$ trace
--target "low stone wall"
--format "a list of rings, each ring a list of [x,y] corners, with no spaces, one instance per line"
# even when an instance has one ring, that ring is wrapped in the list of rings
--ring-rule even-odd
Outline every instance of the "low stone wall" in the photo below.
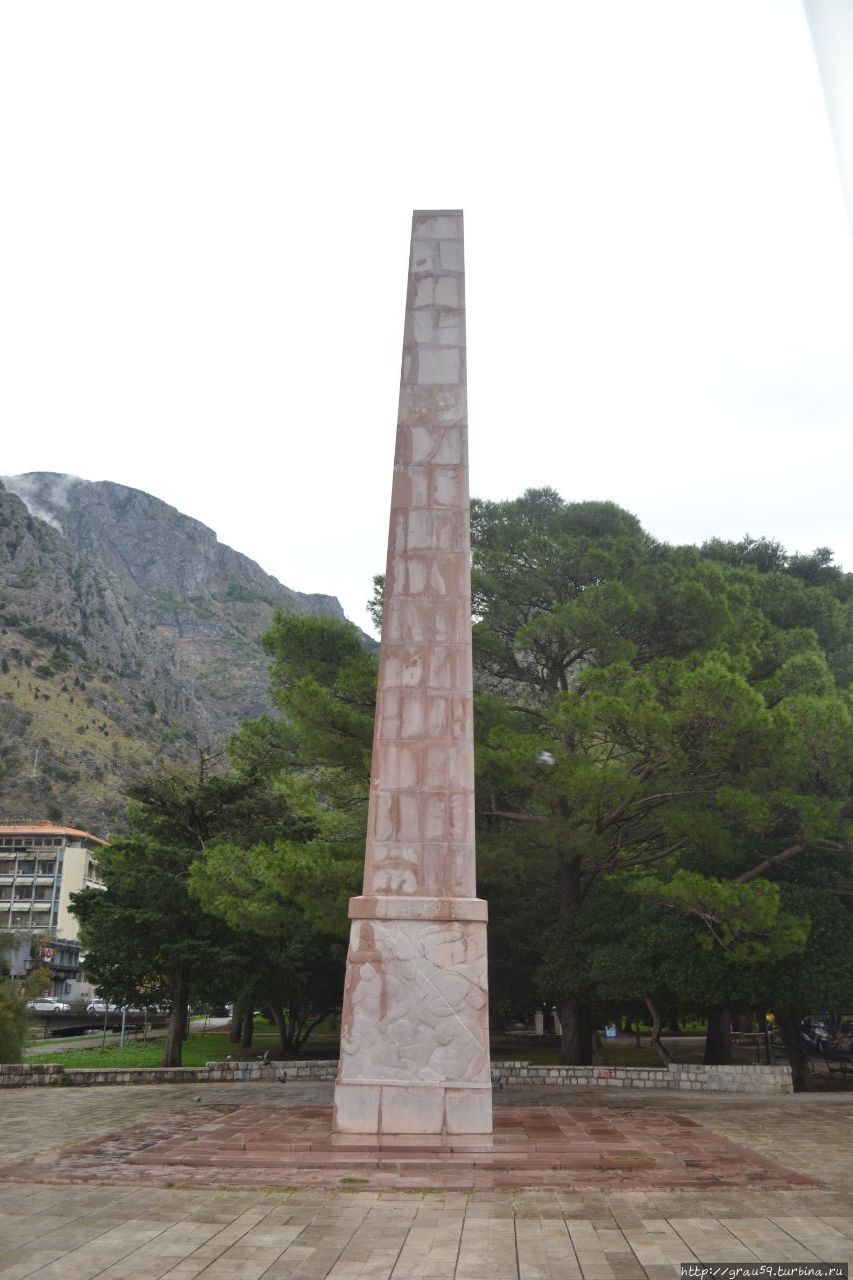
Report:
[[[532,1065],[525,1061],[495,1062],[492,1067],[493,1082],[505,1086],[593,1086],[642,1089],[689,1090],[711,1092],[761,1093],[777,1094],[794,1092],[791,1073],[787,1065],[770,1066],[758,1064],[715,1066],[671,1064],[666,1068],[611,1067],[603,1066],[564,1066],[556,1067]]]
[[[149,1085],[156,1084],[263,1081],[275,1081],[292,1064],[280,1063],[241,1062],[217,1063],[195,1068],[188,1067],[172,1068],[67,1068],[57,1064],[24,1063],[0,1065],[0,1088],[33,1086]]]
[[[231,1062],[208,1062],[204,1070],[210,1074],[204,1076],[206,1080],[225,1082],[242,1079],[278,1080],[281,1073],[286,1073],[288,1082],[318,1082],[323,1081],[334,1082],[338,1067],[338,1060],[313,1060],[308,1059],[273,1062],[268,1064]],[[244,1075],[246,1068],[261,1073],[256,1075]]]
[[[0,1064],[0,1088],[20,1087],[28,1085],[49,1086],[63,1083],[64,1068],[55,1065],[22,1063],[23,1064]]]
[[[493,1082],[500,1087],[527,1086],[593,1086],[635,1089],[776,1094],[794,1092],[789,1066],[742,1065],[716,1066],[670,1064],[668,1068],[585,1066],[537,1066],[524,1061],[495,1062],[492,1067]],[[337,1071],[337,1060],[298,1060],[283,1062],[211,1062],[200,1068],[66,1068],[57,1064],[24,1063],[0,1066],[0,1088],[35,1086],[71,1086],[276,1081],[301,1082],[333,1081]]]

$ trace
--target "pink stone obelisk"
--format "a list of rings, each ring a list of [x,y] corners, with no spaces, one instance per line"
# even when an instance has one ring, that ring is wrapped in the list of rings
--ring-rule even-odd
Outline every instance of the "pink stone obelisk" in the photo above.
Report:
[[[487,982],[486,903],[476,897],[475,875],[471,636],[463,226],[461,211],[415,211],[413,219],[363,890],[350,904],[351,930],[342,1016],[341,1055],[335,1091],[334,1129],[343,1134],[486,1134],[492,1131]]]

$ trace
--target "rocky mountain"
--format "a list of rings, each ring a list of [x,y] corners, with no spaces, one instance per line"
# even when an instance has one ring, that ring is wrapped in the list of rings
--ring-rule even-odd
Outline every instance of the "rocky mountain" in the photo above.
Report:
[[[104,833],[122,822],[125,780],[163,760],[187,758],[195,743],[224,743],[241,719],[267,711],[267,661],[258,641],[277,607],[289,613],[344,616],[336,598],[292,592],[246,557],[219,542],[214,531],[147,493],[116,484],[50,473],[29,473],[0,481],[0,811],[10,816],[48,817]]]

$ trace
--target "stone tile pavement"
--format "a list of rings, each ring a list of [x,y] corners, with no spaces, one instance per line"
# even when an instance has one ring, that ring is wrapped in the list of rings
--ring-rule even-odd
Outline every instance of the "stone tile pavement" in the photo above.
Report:
[[[503,1106],[495,1111],[494,1135],[417,1136],[332,1134],[332,1108],[250,1103],[228,1113],[205,1105],[66,1149],[58,1159],[25,1162],[0,1170],[0,1180],[107,1181],[116,1184],[240,1187],[289,1185],[339,1187],[343,1181],[371,1189],[491,1190],[501,1188],[578,1186],[629,1190],[740,1187],[785,1189],[798,1185],[815,1185],[808,1177],[718,1135],[693,1119],[660,1109],[630,1110],[590,1106]]]
[[[629,1098],[617,1090],[586,1090],[537,1090],[535,1097],[513,1090],[496,1096],[497,1105],[551,1105],[677,1112],[819,1181],[822,1185],[785,1190],[666,1191],[653,1189],[609,1191],[566,1187],[514,1192],[365,1191],[353,1185],[335,1189],[230,1189],[0,1183],[0,1280],[151,1280],[203,1276],[207,1280],[586,1280],[669,1280],[682,1261],[853,1261],[853,1094],[831,1093],[773,1099],[700,1095]],[[200,1093],[206,1105],[243,1103],[329,1105],[330,1086],[237,1085],[70,1090],[9,1090],[0,1097],[0,1170],[26,1152],[42,1156],[58,1147],[188,1108]]]

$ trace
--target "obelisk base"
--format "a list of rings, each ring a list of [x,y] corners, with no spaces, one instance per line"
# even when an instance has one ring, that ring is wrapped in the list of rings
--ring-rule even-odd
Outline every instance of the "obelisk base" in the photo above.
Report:
[[[484,1134],[492,1132],[491,1076],[489,1051],[486,952],[486,903],[478,899],[360,897],[350,901],[351,932],[342,1018],[340,1063],[335,1091],[334,1130],[343,1134]]]
[[[374,1084],[348,1084],[337,1082],[335,1090],[333,1132],[344,1134],[429,1135],[492,1134],[492,1085],[452,1084],[448,1083],[432,1086],[414,1086],[388,1082]]]

